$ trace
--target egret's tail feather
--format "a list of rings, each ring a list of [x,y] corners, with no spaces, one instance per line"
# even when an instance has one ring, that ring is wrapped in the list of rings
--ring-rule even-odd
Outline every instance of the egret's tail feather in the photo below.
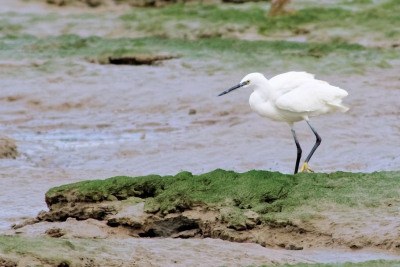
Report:
[[[344,113],[348,111],[349,109],[349,108],[345,106],[340,103],[328,103],[329,105],[334,106],[338,110]]]
[[[344,113],[348,111],[349,109],[349,108],[343,105],[340,105],[340,109],[339,110]]]

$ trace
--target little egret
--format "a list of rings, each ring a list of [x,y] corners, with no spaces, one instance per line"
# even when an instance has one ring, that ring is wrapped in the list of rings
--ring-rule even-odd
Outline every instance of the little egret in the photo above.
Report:
[[[241,87],[248,88],[253,90],[249,100],[251,108],[262,117],[265,117],[275,121],[287,122],[290,126],[297,149],[297,156],[294,174],[298,173],[299,164],[302,154],[302,150],[295,133],[294,127],[294,123],[305,120],[315,135],[316,137],[316,142],[301,168],[300,172],[308,171],[313,172],[308,163],[321,142],[321,138],[317,132],[311,125],[309,121],[309,117],[317,116],[338,110],[344,113],[349,109],[342,105],[342,99],[348,95],[346,91],[340,88],[333,86],[326,82],[314,79],[314,75],[304,72],[293,72],[282,73],[268,80],[260,73],[250,73],[243,78],[240,83],[219,94],[221,96]]]

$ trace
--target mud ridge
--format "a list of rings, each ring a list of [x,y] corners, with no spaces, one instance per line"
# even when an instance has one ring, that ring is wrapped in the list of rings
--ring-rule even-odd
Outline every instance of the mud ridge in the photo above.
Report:
[[[207,205],[203,203],[195,203],[183,210],[170,213],[166,215],[160,212],[145,212],[145,198],[130,197],[123,200],[103,201],[96,203],[75,202],[62,205],[58,203],[51,206],[49,212],[41,211],[35,220],[31,219],[13,227],[19,229],[27,225],[43,222],[54,222],[65,221],[71,218],[82,220],[94,219],[105,222],[108,227],[105,231],[123,233],[126,237],[149,238],[159,237],[168,238],[216,238],[228,241],[257,243],[265,247],[282,248],[289,250],[301,250],[305,247],[333,247],[334,241],[331,235],[303,227],[292,222],[280,222],[276,221],[262,222],[258,217],[257,213],[250,211],[245,212],[246,220],[243,224],[228,220],[223,216],[227,208],[219,205]],[[67,231],[61,228],[51,228],[45,231],[48,236],[57,238],[64,236]]]

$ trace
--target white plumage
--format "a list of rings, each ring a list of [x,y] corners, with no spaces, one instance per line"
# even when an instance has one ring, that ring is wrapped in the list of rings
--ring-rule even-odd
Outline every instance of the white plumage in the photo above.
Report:
[[[318,134],[309,123],[309,117],[317,116],[338,110],[344,112],[349,109],[342,104],[342,99],[348,95],[346,91],[338,87],[333,86],[326,82],[319,80],[315,80],[314,75],[304,72],[287,72],[289,73],[280,74],[268,80],[260,73],[252,73],[245,76],[239,84],[219,94],[219,96],[226,94],[240,87],[245,87],[253,90],[249,100],[250,105],[253,110],[261,116],[276,121],[286,122],[290,125],[297,148],[298,152],[296,163],[295,173],[297,173],[300,157],[302,152],[295,133],[293,123],[303,120],[306,120],[312,130],[317,137],[317,141],[303,165],[300,171],[313,171],[308,166],[308,162],[322,140]]]
[[[304,72],[290,72],[278,75],[268,80],[261,73],[252,73],[244,77],[241,82],[251,81],[246,87],[254,90],[249,99],[251,108],[261,116],[269,118],[276,121],[295,122],[305,120],[309,117],[317,116],[325,113],[332,112],[336,110],[346,111],[349,109],[341,105],[341,99],[349,94],[344,90],[330,85],[326,82],[314,79],[314,75]]]

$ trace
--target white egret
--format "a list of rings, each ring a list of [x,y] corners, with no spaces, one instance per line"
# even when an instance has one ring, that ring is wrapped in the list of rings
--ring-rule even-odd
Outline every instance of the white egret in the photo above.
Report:
[[[333,86],[326,82],[314,79],[314,75],[304,72],[288,72],[275,76],[268,81],[262,73],[250,73],[243,78],[240,83],[219,94],[221,96],[241,87],[255,90],[250,97],[249,102],[252,109],[262,117],[265,117],[275,121],[287,122],[290,126],[297,149],[297,156],[294,174],[298,171],[302,150],[295,133],[294,127],[294,123],[304,120],[306,121],[316,137],[316,142],[301,168],[300,172],[308,171],[313,172],[308,163],[316,149],[320,144],[322,139],[311,125],[309,121],[309,117],[317,116],[338,110],[344,113],[349,109],[342,105],[342,99],[348,95],[346,91],[340,88]]]

